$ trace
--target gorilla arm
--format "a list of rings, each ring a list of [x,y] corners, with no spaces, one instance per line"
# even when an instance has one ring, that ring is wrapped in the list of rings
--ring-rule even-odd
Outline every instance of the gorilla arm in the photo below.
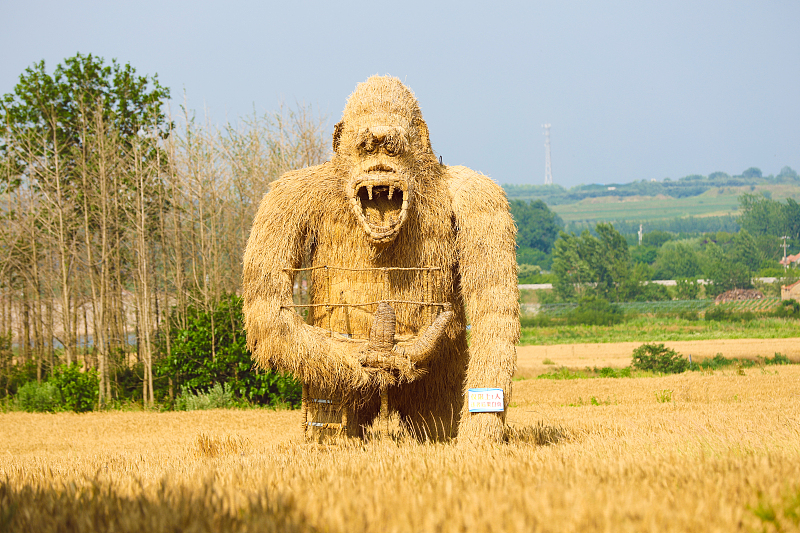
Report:
[[[469,413],[465,396],[458,433],[459,440],[502,440],[505,412],[511,400],[511,379],[516,367],[515,345],[519,337],[519,312],[515,242],[516,229],[509,212],[508,203],[501,188],[489,178],[465,167],[449,167],[450,182],[449,186],[457,228],[457,249],[461,289],[471,326],[468,364],[465,388],[492,387],[502,388],[504,392],[504,411],[500,413]]]
[[[264,368],[273,367],[292,373],[304,382],[311,383],[330,389],[351,388],[388,384],[394,381],[389,373],[361,366],[358,358],[366,343],[330,336],[326,330],[306,324],[293,308],[292,292],[293,274],[285,269],[300,267],[314,211],[324,208],[325,198],[316,196],[310,184],[322,178],[323,170],[319,166],[288,174],[277,181],[262,201],[255,218],[243,259],[243,292],[245,325],[248,347],[257,363]]]

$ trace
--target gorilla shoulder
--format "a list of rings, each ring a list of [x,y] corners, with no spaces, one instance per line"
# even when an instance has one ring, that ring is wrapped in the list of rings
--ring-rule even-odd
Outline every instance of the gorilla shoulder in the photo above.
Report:
[[[298,194],[306,194],[319,187],[329,187],[334,175],[332,163],[329,161],[324,163],[286,172],[282,176],[271,183],[269,187],[269,191],[279,191],[283,194],[291,193]]]
[[[459,218],[470,213],[501,211],[508,211],[509,207],[505,192],[494,180],[483,174],[463,166],[447,166],[448,187],[455,214]]]

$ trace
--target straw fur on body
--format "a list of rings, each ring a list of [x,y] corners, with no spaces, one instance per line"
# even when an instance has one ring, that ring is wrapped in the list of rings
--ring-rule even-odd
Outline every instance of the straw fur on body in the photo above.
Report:
[[[379,399],[375,392],[388,386],[390,405],[417,434],[433,438],[460,437],[502,439],[505,413],[469,414],[465,401],[466,387],[502,387],[507,405],[511,397],[511,377],[515,369],[515,343],[519,336],[514,227],[502,189],[489,178],[466,168],[440,165],[431,149],[428,132],[413,94],[395,78],[375,77],[360,85],[348,101],[342,121],[334,129],[334,159],[323,164],[288,173],[275,183],[258,210],[244,256],[244,311],[249,346],[258,364],[291,372],[306,383],[338,393],[351,403],[358,426],[369,423],[378,413]],[[329,266],[311,270],[311,303],[305,323],[291,305],[295,270],[303,266]],[[449,304],[438,316],[427,305],[401,302],[438,302]],[[392,301],[391,316],[374,304],[355,304]],[[467,314],[472,322],[470,347],[466,337]],[[395,343],[383,321],[394,322]],[[402,267],[409,270],[374,270]],[[410,270],[429,266],[429,271]]]

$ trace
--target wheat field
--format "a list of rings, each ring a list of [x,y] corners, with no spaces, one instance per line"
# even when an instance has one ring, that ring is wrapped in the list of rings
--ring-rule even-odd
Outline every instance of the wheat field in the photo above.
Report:
[[[298,411],[234,410],[179,412],[106,412],[83,414],[0,414],[0,531],[282,531],[379,532],[652,531],[797,531],[797,513],[800,509],[800,366],[794,365],[652,378],[516,381],[509,421],[513,428],[508,443],[488,446],[416,443],[395,428],[390,439],[326,446],[301,443]]]

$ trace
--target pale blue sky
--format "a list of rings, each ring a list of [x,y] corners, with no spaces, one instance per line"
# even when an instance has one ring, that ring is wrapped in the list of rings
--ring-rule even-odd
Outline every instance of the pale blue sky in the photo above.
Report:
[[[693,1],[647,2],[639,0],[600,2],[551,1],[533,2],[378,2],[122,1],[118,2],[1,0],[0,93],[10,92],[23,69],[44,58],[49,70],[78,51],[130,63],[142,74],[157,73],[179,104],[184,88],[193,109],[207,108],[214,123],[250,112],[275,110],[281,101],[311,104],[328,115],[331,128],[356,84],[373,74],[392,74],[405,81],[418,96],[434,147],[447,164],[465,164],[504,183],[543,183],[544,176],[543,122],[551,122],[553,182],[565,185],[673,178],[722,171],[736,175],[752,165],[774,175],[787,164],[800,172],[800,1]]]

